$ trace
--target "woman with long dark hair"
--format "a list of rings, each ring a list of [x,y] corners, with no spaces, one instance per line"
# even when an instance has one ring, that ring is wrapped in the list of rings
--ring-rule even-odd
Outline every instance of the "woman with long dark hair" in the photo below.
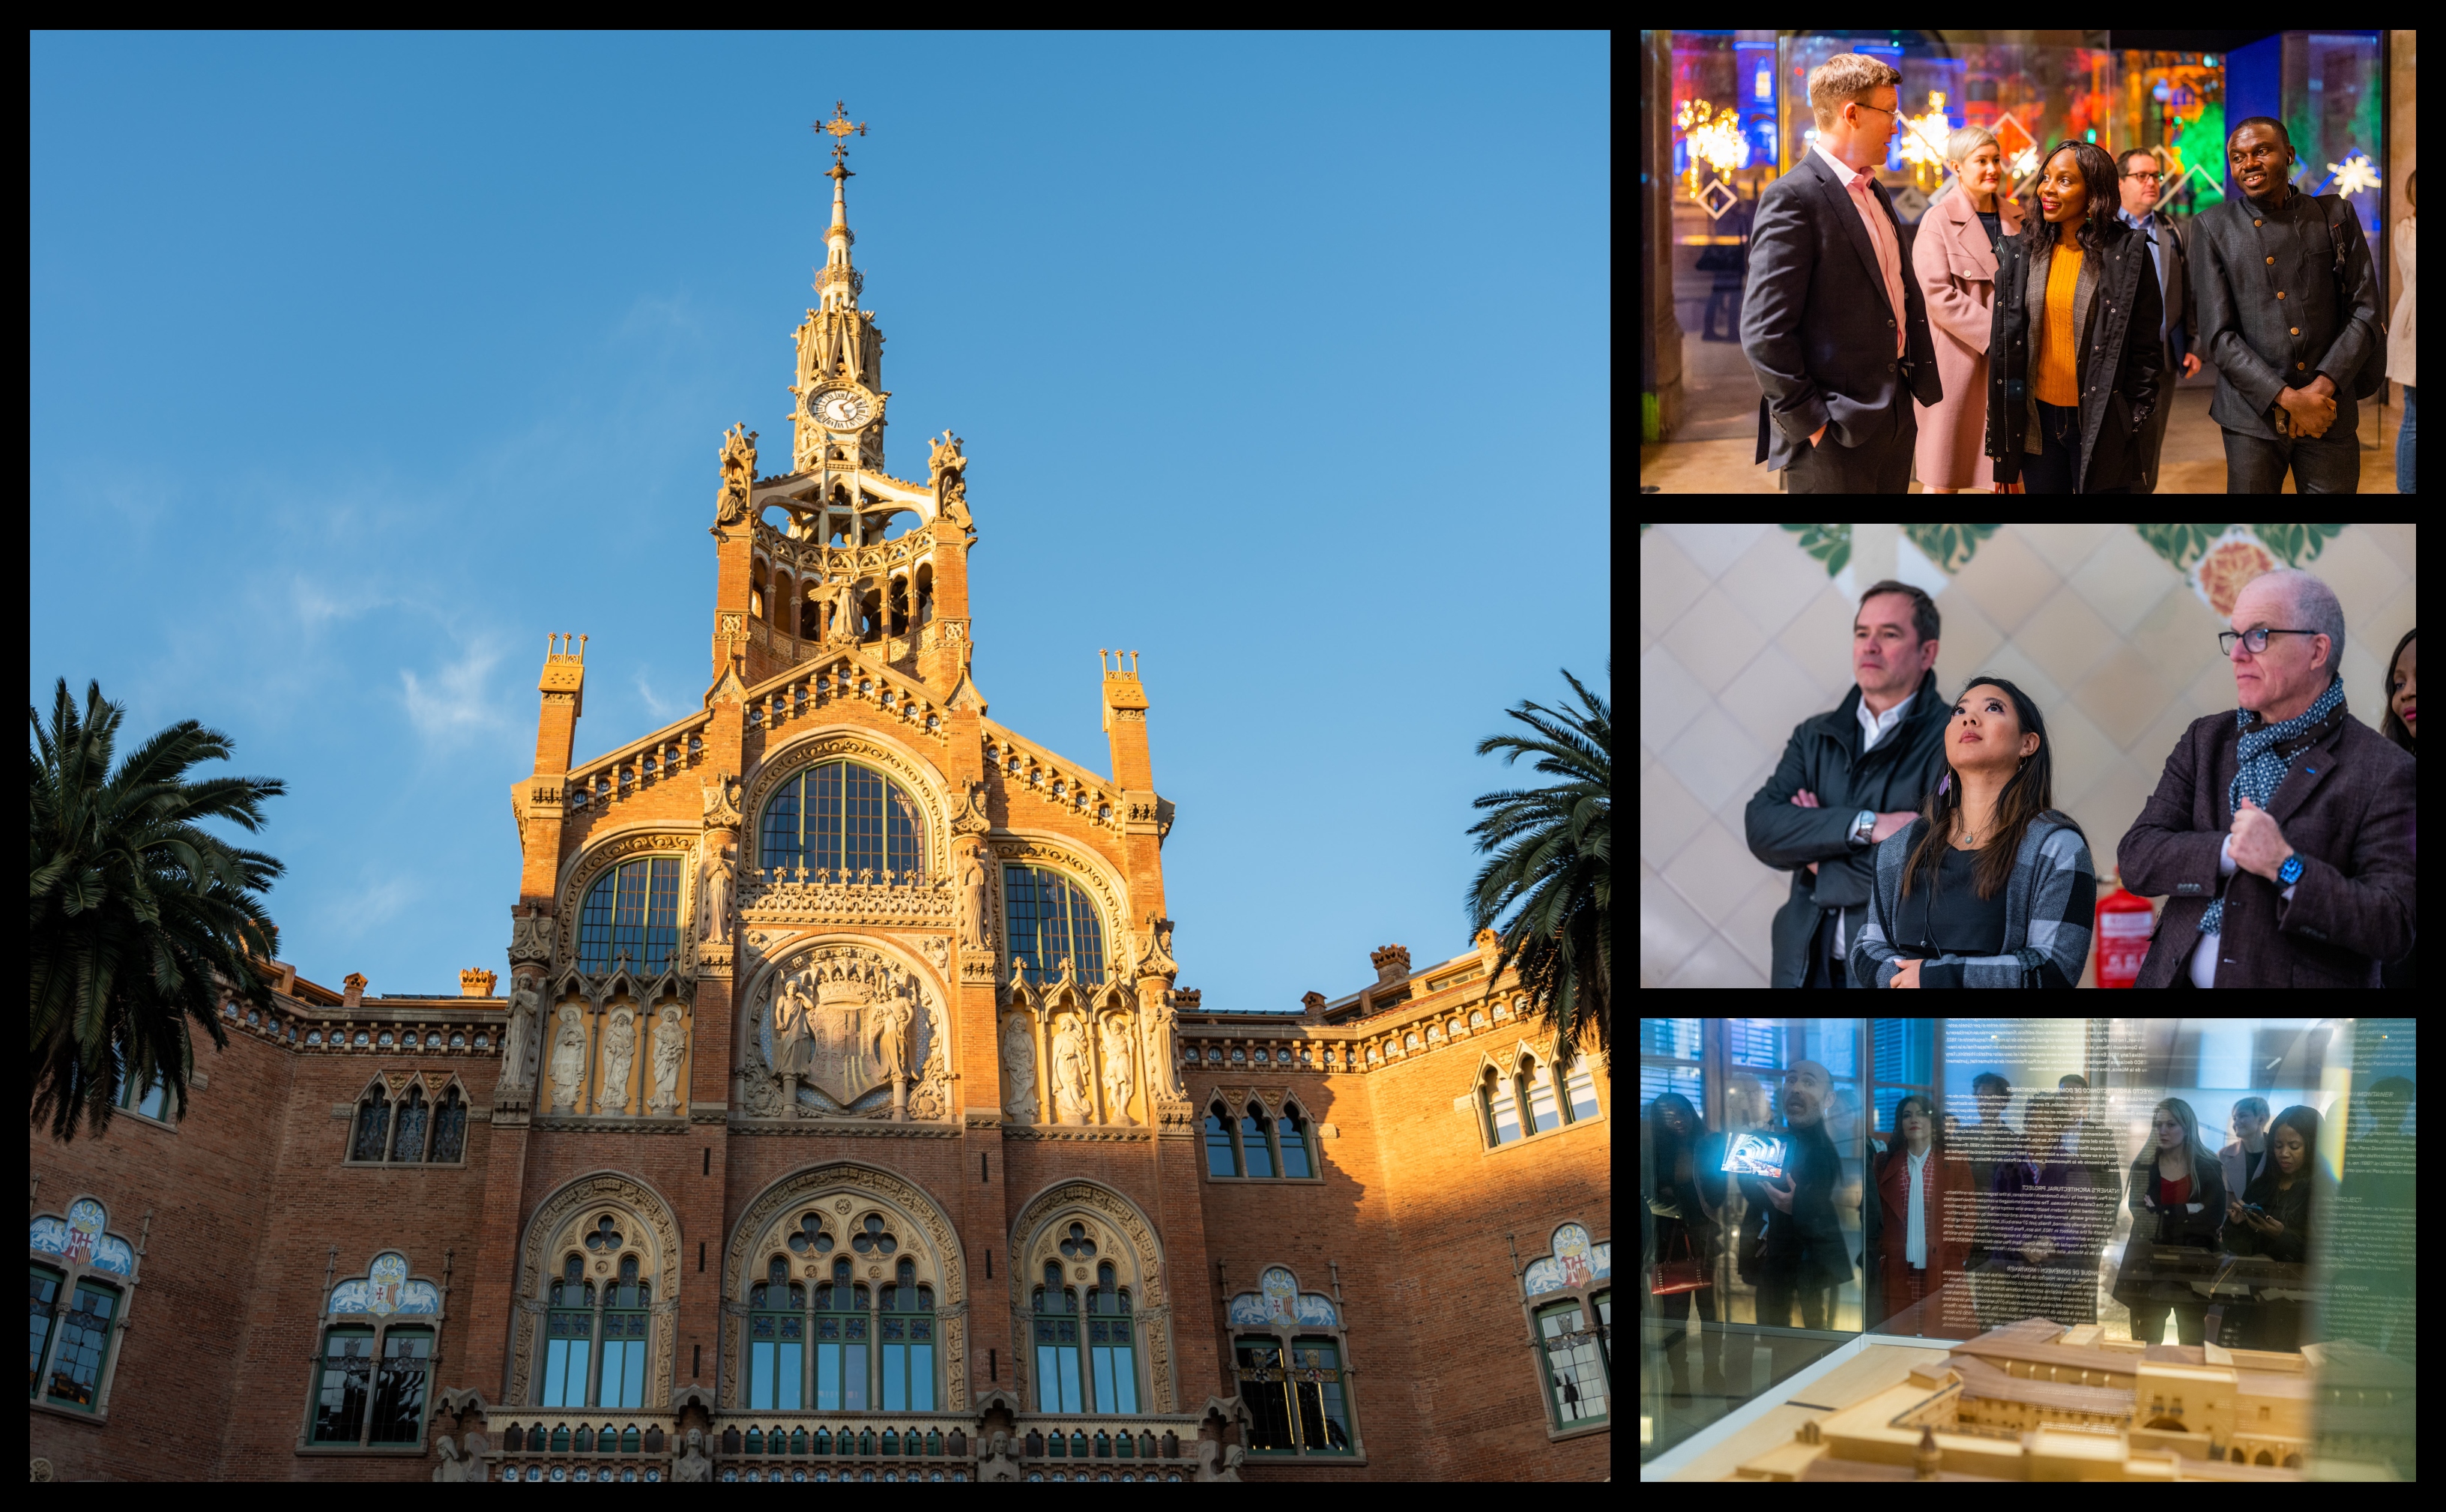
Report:
[[[2321,1120],[2315,1109],[2296,1104],[2276,1116],[2267,1134],[2269,1161],[2241,1196],[2229,1199],[2225,1235],[2226,1247],[2236,1255],[2259,1255],[2285,1263],[2307,1266],[2317,1204],[2313,1201]],[[2298,1300],[2270,1298],[2251,1304],[2241,1316],[2244,1347],[2292,1352],[2300,1347],[2303,1312]]]
[[[1853,941],[1849,968],[1852,980],[1880,987],[2073,987],[2083,974],[2093,924],[2097,883],[2085,836],[2076,822],[2052,807],[2052,746],[2037,706],[2013,682],[1984,675],[1970,681],[1950,712],[1945,746],[1947,770],[1916,819],[1878,846],[1871,916]]]
[[[1707,1171],[1722,1158],[1695,1107],[1679,1093],[1665,1092],[1651,1102],[1643,1172],[1646,1179],[1646,1200],[1654,1228],[1654,1257],[1658,1267],[1695,1261],[1701,1278],[1712,1281],[1721,1249],[1721,1177],[1712,1201]],[[1700,1316],[1704,1391],[1720,1394],[1727,1389],[1722,1370],[1722,1340],[1713,1285],[1660,1294],[1654,1299],[1665,1335],[1662,1349],[1672,1394],[1689,1395],[1686,1324],[1695,1296]]]
[[[1932,1097],[1912,1092],[1894,1104],[1894,1136],[1887,1149],[1875,1157],[1874,1193],[1866,1209],[1871,1251],[1867,1284],[1882,1303],[1872,1321],[1882,1331],[1966,1339],[1979,1333],[1966,1273],[1977,1207],[1969,1163],[1962,1151],[1947,1147]]]
[[[2161,294],[2147,243],[2118,218],[2119,192],[2115,164],[2105,150],[2091,142],[2064,140],[2044,160],[2035,190],[2040,214],[1998,245],[1985,444],[1999,484],[2020,478],[2030,493],[2128,493],[2143,474],[2145,425],[2159,395]]]

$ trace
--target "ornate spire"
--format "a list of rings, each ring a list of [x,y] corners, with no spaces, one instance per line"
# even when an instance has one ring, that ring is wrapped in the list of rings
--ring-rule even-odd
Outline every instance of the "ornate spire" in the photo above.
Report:
[[[827,232],[827,261],[814,287],[819,294],[821,309],[856,308],[862,287],[862,276],[853,268],[850,251],[855,239],[846,220],[845,179],[856,175],[846,167],[847,137],[867,134],[864,122],[852,123],[846,117],[845,103],[837,101],[836,117],[813,128],[835,137],[833,166],[825,173],[835,183],[831,223]]]

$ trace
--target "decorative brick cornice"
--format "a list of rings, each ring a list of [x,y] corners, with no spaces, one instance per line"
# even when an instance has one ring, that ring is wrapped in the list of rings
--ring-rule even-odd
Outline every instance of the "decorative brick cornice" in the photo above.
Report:
[[[962,1131],[959,1124],[908,1121],[898,1122],[882,1119],[833,1119],[827,1118],[762,1119],[741,1116],[728,1119],[729,1130],[735,1134],[790,1135],[822,1135],[876,1138],[948,1139],[959,1137]]]

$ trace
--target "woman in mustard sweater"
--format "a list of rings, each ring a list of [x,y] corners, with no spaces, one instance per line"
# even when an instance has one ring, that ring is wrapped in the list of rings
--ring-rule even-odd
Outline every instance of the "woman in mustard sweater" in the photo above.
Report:
[[[2114,160],[2096,143],[2065,140],[2047,157],[2036,185],[2040,215],[1998,246],[1985,451],[2000,484],[2020,478],[2028,493],[2125,493],[2142,476],[2144,425],[2158,397],[2160,291],[2147,248],[2117,217],[2118,193]]]

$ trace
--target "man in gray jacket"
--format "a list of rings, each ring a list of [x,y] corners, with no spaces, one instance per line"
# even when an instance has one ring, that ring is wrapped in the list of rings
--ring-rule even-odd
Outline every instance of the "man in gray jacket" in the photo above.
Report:
[[[2356,493],[2360,469],[2353,380],[2381,339],[2377,289],[2368,249],[2348,204],[2336,206],[2344,269],[2341,296],[2334,266],[2338,252],[2322,202],[2289,186],[2294,152],[2281,121],[2255,116],[2237,124],[2228,141],[2229,165],[2238,193],[2194,220],[2191,268],[2198,286],[2201,332],[2208,359],[2220,369],[2211,412],[2222,427],[2230,493],[2278,493],[2289,468],[2299,492]]]
[[[1773,987],[1848,987],[1846,952],[1873,895],[1875,845],[1913,821],[1944,766],[1943,737],[1951,713],[1933,678],[1942,621],[1929,595],[1908,584],[1887,579],[1867,589],[1852,631],[1855,685],[1836,709],[1797,725],[1776,772],[1747,805],[1744,830],[1752,852],[1763,865],[1793,871],[1790,898],[1773,921]]]

